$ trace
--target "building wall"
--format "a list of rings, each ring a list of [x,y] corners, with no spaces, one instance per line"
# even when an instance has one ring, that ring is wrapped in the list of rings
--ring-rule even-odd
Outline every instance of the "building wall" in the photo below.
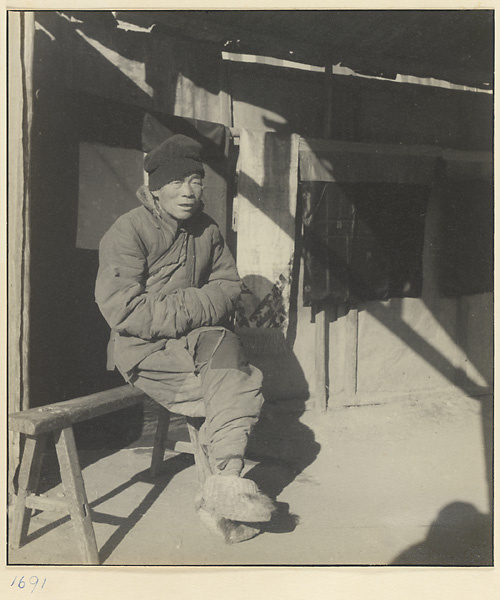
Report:
[[[361,303],[357,316],[328,315],[328,370],[329,406],[377,402],[391,397],[411,394],[464,392],[478,394],[491,392],[493,373],[493,298],[491,292],[457,297],[444,297],[440,291],[439,270],[435,254],[440,238],[440,190],[436,187],[429,201],[424,248],[424,280],[422,297]],[[427,145],[466,150],[491,150],[492,96],[403,84],[334,77],[332,138],[354,141]],[[233,118],[236,127],[298,132],[305,137],[321,137],[323,107],[320,99],[322,91],[318,74],[300,72],[292,82],[290,73],[259,65],[232,65]],[[316,365],[314,316],[311,309],[303,306],[301,295],[303,271],[301,267],[297,304],[297,329],[293,352],[307,386],[309,396],[314,398]],[[267,361],[261,358],[260,365],[274,383],[270,388],[275,398],[284,399],[290,394],[290,385],[279,385],[279,380],[290,382],[296,373],[274,359]],[[353,322],[358,332],[353,342]]]

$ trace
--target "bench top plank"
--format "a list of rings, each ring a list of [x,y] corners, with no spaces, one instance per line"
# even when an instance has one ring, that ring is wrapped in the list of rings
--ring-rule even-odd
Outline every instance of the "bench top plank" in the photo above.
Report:
[[[142,390],[129,385],[119,387],[70,400],[51,404],[15,413],[9,415],[9,430],[31,435],[35,435],[70,426],[75,423],[83,421],[128,407],[139,403],[148,397]]]

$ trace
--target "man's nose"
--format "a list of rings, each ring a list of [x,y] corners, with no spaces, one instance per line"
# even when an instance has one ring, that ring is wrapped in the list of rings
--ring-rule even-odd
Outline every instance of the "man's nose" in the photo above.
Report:
[[[181,193],[183,196],[194,197],[194,191],[192,186],[189,181],[185,181],[181,187]]]

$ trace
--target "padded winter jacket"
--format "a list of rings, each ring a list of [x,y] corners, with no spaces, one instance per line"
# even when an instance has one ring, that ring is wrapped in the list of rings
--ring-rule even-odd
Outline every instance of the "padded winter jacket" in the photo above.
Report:
[[[112,329],[108,358],[108,368],[117,367],[127,380],[136,366],[147,356],[164,348],[170,339],[176,339],[198,328],[222,324],[232,313],[241,290],[241,284],[234,261],[215,222],[201,210],[186,221],[179,223],[167,215],[161,218],[151,207],[149,190],[143,188],[137,193],[144,205],[121,216],[102,238],[99,250],[99,267],[95,292],[96,301],[104,317]]]

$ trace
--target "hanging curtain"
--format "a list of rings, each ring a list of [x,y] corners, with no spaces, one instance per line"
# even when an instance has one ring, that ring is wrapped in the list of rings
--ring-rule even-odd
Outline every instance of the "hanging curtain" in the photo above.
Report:
[[[431,154],[407,156],[393,148],[387,154],[387,148],[337,142],[335,150],[303,148],[300,153],[300,192],[304,230],[305,271],[304,276],[304,304],[309,305],[326,300],[338,304],[354,304],[363,300],[381,300],[393,297],[419,297],[422,285],[422,257],[426,208],[437,158]]]
[[[102,237],[119,216],[138,206],[136,191],[143,182],[144,178],[142,165],[143,159],[143,153],[137,150],[120,148],[97,144],[81,143],[79,149],[79,191],[77,232],[76,247],[83,249],[97,249]]]
[[[291,280],[295,241],[295,221],[298,175],[298,149],[299,135],[283,135],[270,132],[241,130],[239,156],[237,167],[238,185],[236,216],[238,238],[237,247],[237,265],[244,284],[242,299],[237,312],[237,326],[253,331],[255,339],[262,339],[264,344],[279,344],[286,334],[288,326]],[[281,335],[258,335],[257,330],[261,333],[268,329]]]
[[[493,292],[494,244],[494,202],[492,172],[493,168],[491,156],[480,156],[485,153],[479,153],[473,160],[466,161],[445,155],[445,174],[440,201],[440,246],[437,250],[440,291],[444,296],[453,297]]]

